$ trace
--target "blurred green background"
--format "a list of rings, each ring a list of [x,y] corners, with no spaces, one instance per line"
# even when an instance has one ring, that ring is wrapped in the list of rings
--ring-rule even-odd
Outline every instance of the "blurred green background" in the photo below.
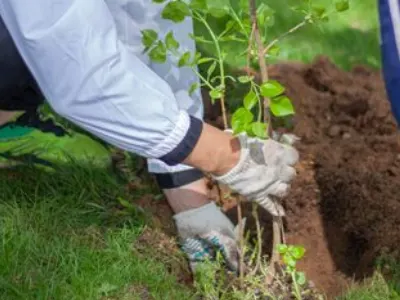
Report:
[[[350,9],[341,13],[334,13],[327,22],[316,25],[309,25],[292,34],[279,43],[280,48],[279,61],[285,61],[290,60],[306,62],[311,62],[318,55],[327,55],[338,65],[343,68],[348,69],[357,64],[363,64],[376,68],[380,68],[379,30],[377,4],[377,0],[350,0]],[[270,0],[268,1],[260,1],[271,7],[275,12],[275,23],[268,31],[268,41],[272,40],[302,21],[302,15],[290,9],[306,1],[302,0]],[[228,53],[227,64],[237,67],[245,65],[245,59],[237,55],[245,50],[245,45],[238,43],[225,43],[222,48]],[[328,0],[314,0],[313,5],[322,6],[331,9],[336,1]],[[212,53],[215,51],[211,44],[206,47],[202,43],[201,50]],[[196,23],[196,32],[204,35],[204,28]],[[214,20],[222,29],[225,25],[225,20]]]

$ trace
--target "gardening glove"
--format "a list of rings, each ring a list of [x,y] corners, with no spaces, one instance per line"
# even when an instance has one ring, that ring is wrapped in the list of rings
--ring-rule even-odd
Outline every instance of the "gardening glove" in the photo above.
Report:
[[[232,223],[214,202],[212,202],[201,207],[176,214],[174,217],[181,242],[182,249],[188,257],[192,272],[195,273],[197,264],[209,260],[214,260],[216,256],[217,251],[220,251],[228,268],[236,273],[238,269],[239,250],[237,242],[239,238],[239,230],[238,226],[235,227]],[[244,226],[244,221],[241,225]]]
[[[228,186],[234,191],[247,198],[247,200],[256,202],[268,211],[274,216],[285,216],[285,211],[277,199],[287,195],[289,189],[289,185],[295,176],[296,172],[293,166],[299,159],[299,153],[288,143],[281,143],[272,139],[262,140],[258,138],[249,137],[243,133],[238,135],[241,147],[241,154],[238,164],[226,174],[219,176],[214,176],[215,180]]]

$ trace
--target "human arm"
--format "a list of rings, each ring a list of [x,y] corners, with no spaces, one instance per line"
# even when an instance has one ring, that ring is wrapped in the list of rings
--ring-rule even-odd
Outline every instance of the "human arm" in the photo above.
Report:
[[[271,141],[264,142],[265,159],[256,161],[248,150],[249,144],[202,122],[179,109],[170,87],[144,64],[119,41],[113,19],[103,0],[58,0],[38,0],[34,2],[22,0],[5,0],[0,2],[0,13],[14,40],[20,53],[52,107],[61,115],[83,128],[113,145],[148,158],[158,158],[171,165],[183,162],[204,171],[210,172],[219,180],[227,184],[245,196],[260,203],[267,203],[268,195],[278,196],[284,194],[293,173],[291,166],[296,161],[293,151]]]
[[[104,0],[89,0],[85,1],[71,0],[54,1],[50,0],[27,1],[21,0],[6,0],[0,2],[0,13],[19,51],[51,106],[62,116],[111,144],[128,151],[150,158],[159,158],[169,164],[175,164],[182,161],[191,152],[202,130],[202,122],[190,116],[185,111],[179,110],[175,97],[168,84],[151,70],[123,45],[118,38],[113,18]]]

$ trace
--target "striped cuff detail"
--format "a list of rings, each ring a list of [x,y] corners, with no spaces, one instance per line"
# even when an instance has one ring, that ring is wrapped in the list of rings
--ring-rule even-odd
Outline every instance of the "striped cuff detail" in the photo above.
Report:
[[[171,151],[167,154],[160,158],[159,159],[168,165],[172,166],[183,162],[189,155],[193,150],[197,143],[200,137],[203,127],[203,122],[199,119],[189,115],[190,120],[189,127],[184,137],[178,145]]]
[[[204,177],[204,173],[197,169],[191,169],[172,173],[158,173],[154,174],[158,184],[161,189],[169,189],[178,188],[196,181]]]

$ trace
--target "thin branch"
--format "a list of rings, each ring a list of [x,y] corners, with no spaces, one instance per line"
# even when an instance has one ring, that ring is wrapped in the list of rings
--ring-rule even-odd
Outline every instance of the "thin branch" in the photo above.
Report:
[[[249,0],[250,14],[251,22],[254,29],[254,36],[258,50],[258,58],[260,67],[261,75],[263,81],[267,81],[268,79],[268,75],[267,66],[264,57],[263,53],[264,51],[264,47],[258,25],[257,18],[257,9],[255,0]]]
[[[214,88],[208,80],[202,76],[200,72],[196,69],[198,68],[192,67],[192,69],[194,72],[206,86],[212,90],[214,89]]]
[[[284,229],[282,217],[280,217],[279,220],[279,224],[281,232],[281,242],[284,244],[286,244],[286,237]]]
[[[244,238],[242,216],[241,197],[240,199],[240,195],[237,199],[237,210],[238,216],[239,236],[240,249],[239,274],[240,285],[242,289],[244,285]]]
[[[223,119],[224,127],[226,129],[228,129],[228,124],[225,103],[225,91],[226,87],[225,80],[225,74],[224,63],[218,37],[217,37],[212,29],[205,19],[198,13],[194,13],[197,20],[201,21],[209,33],[214,43],[216,50],[218,58],[220,71],[221,81],[221,87],[223,91],[223,95],[220,99],[220,102]]]
[[[223,95],[220,99],[220,103],[223,119],[224,128],[225,130],[228,129],[228,123],[226,110],[225,101],[225,94],[223,94]]]
[[[262,82],[266,82],[269,79],[267,66],[266,64],[264,52],[264,47],[258,25],[257,18],[257,9],[255,0],[249,0],[250,15],[252,26],[254,29],[254,37],[256,42],[257,48],[257,52],[258,60],[260,68]],[[263,109],[264,113],[264,122],[269,125],[268,128],[268,137],[272,131],[271,132],[270,120],[271,120],[269,108],[270,106],[270,100],[267,96],[263,98],[264,105]]]
[[[268,285],[271,284],[276,272],[277,268],[277,264],[279,263],[279,259],[280,255],[278,251],[277,252],[277,247],[281,242],[281,232],[280,221],[281,217],[279,217],[273,216],[273,238],[272,249],[272,253],[268,270],[269,270],[269,275],[271,275],[266,278],[266,282]]]
[[[257,237],[257,244],[258,248],[257,253],[256,264],[252,272],[252,275],[256,275],[258,271],[261,267],[262,253],[262,232],[259,217],[257,209],[257,204],[255,203],[253,203],[253,207],[252,213],[255,220],[256,225]]]
[[[247,59],[246,63],[247,67],[247,75],[250,76],[250,68],[251,60],[252,50],[252,46],[254,39],[254,35],[256,24],[253,24],[248,44],[247,53]]]
[[[290,34],[292,34],[293,33],[307,24],[307,21],[305,20],[303,21],[292,28],[288,31],[284,33],[275,39],[267,45],[263,52],[263,56],[265,56],[272,47],[278,42]]]

